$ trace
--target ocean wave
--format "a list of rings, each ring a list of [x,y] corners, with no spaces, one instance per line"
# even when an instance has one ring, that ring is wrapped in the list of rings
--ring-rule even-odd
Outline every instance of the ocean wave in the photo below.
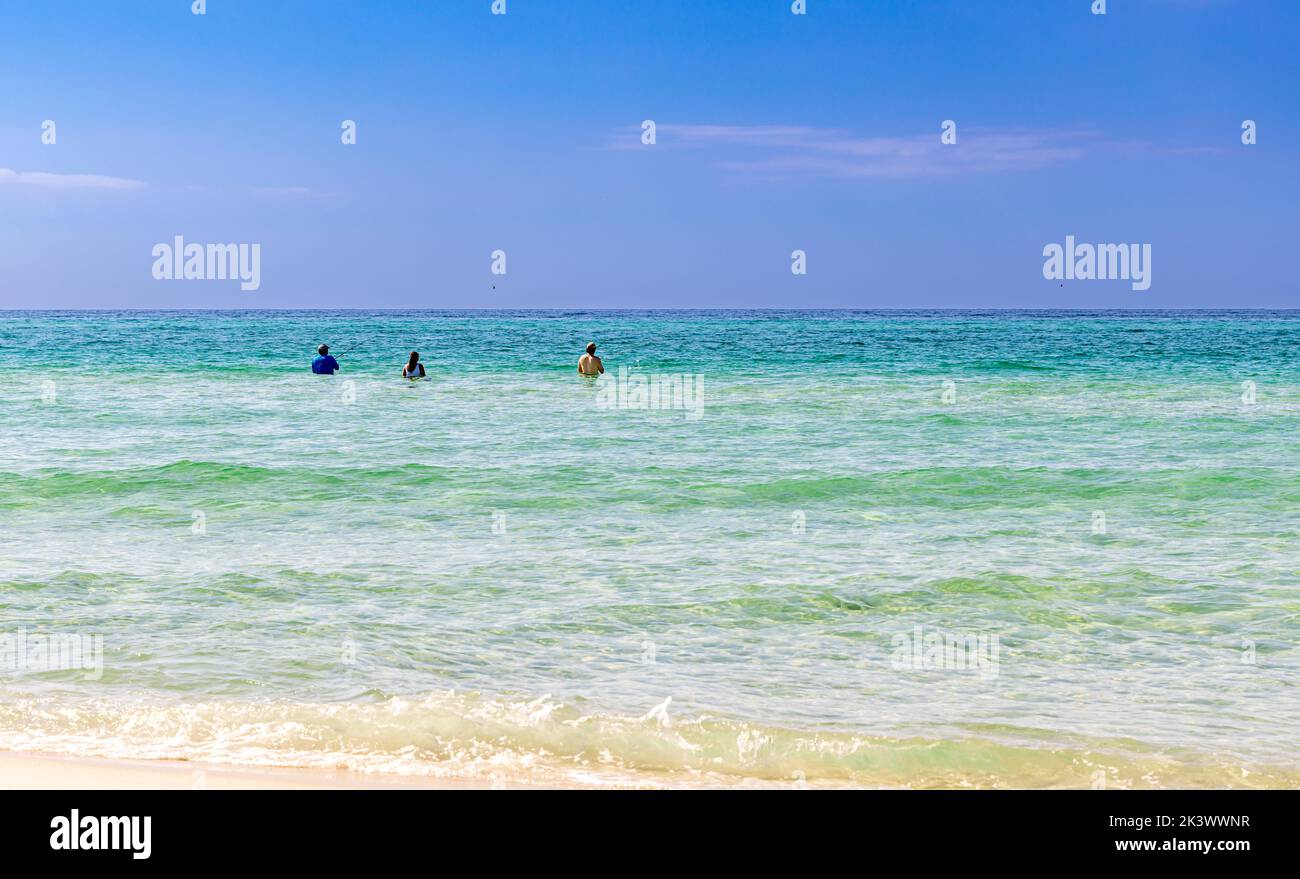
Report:
[[[439,692],[410,698],[390,696],[336,703],[206,701],[181,704],[99,701],[74,703],[29,699],[0,703],[0,749],[125,759],[157,759],[250,766],[280,766],[544,785],[830,787],[938,788],[1071,787],[1300,787],[1300,775],[1292,768],[1246,764],[1234,758],[1153,749],[1131,741],[1093,741],[1082,738],[1065,746],[1035,730],[1005,727],[945,738],[872,736],[833,730],[796,730],[713,717],[676,718],[669,698],[636,717],[589,713],[546,697],[524,700],[495,699],[467,693]]]
[[[1059,502],[1120,497],[1150,498],[1163,495],[1183,501],[1249,499],[1252,503],[1293,501],[1300,496],[1300,484],[1280,478],[1273,469],[1258,466],[1110,468],[940,465],[859,472],[851,475],[793,474],[767,479],[762,472],[689,465],[674,467],[641,465],[633,480],[616,465],[565,466],[500,469],[417,463],[369,465],[263,465],[212,461],[184,460],[156,466],[110,469],[45,470],[33,473],[0,473],[0,508],[16,508],[53,500],[130,498],[105,510],[112,515],[166,516],[160,499],[182,499],[198,492],[219,493],[223,503],[237,506],[260,498],[282,500],[407,497],[412,489],[444,489],[457,495],[450,501],[470,506],[488,498],[501,507],[557,510],[595,502],[640,504],[667,509],[683,507],[749,507],[755,502],[783,504],[817,501],[871,501],[877,505],[966,507],[983,504],[1039,503],[1044,496]]]

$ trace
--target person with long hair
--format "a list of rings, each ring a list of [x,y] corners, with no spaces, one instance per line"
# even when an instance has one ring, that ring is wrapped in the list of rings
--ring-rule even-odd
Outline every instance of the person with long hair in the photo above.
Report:
[[[420,354],[416,351],[411,351],[407,362],[403,368],[402,373],[403,377],[412,380],[417,380],[426,376],[425,368],[419,361]]]

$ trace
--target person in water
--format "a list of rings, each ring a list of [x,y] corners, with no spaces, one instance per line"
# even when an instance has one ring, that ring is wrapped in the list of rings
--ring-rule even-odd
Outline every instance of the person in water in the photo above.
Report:
[[[597,345],[593,342],[586,345],[586,353],[580,357],[577,368],[579,373],[585,376],[596,376],[604,373],[604,368],[601,359],[595,355]]]
[[[419,361],[419,353],[416,351],[411,351],[407,362],[403,368],[402,373],[403,377],[413,380],[425,377],[425,368]]]
[[[329,349],[328,345],[322,344],[317,348],[318,356],[313,359],[311,366],[313,373],[318,374],[331,375],[340,369],[340,365],[336,359],[328,353]]]

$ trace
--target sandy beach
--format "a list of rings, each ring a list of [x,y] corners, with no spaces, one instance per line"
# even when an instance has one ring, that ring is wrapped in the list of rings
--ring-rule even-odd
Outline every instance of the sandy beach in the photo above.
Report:
[[[299,790],[348,789],[486,789],[494,787],[479,780],[417,777],[308,769],[239,767],[176,761],[120,760],[68,757],[48,754],[0,752],[0,789],[13,790],[241,790],[246,789]],[[522,788],[516,784],[505,784],[496,788]]]

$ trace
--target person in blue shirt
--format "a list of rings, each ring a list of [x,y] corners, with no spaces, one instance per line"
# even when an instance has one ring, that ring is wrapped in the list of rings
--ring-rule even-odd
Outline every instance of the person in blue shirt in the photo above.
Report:
[[[327,345],[322,344],[318,346],[318,356],[313,359],[311,366],[313,373],[318,374],[332,375],[341,368],[336,359],[328,353],[329,349]]]

